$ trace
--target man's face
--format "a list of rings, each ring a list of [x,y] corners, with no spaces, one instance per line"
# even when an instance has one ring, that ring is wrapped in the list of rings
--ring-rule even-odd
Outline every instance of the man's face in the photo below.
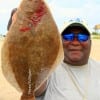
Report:
[[[87,63],[89,57],[91,46],[91,42],[90,37],[87,41],[79,42],[76,36],[73,41],[70,41],[63,39],[63,43],[64,53],[64,60],[65,62],[70,64],[73,65],[82,65]],[[70,28],[70,32],[71,32],[77,35],[79,33],[85,33],[80,29],[76,28],[72,28],[71,30]]]

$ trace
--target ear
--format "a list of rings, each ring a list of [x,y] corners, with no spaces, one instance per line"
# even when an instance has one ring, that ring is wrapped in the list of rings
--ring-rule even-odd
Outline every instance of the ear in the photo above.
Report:
[[[90,38],[89,42],[90,46],[90,50],[91,49],[92,41]]]
[[[90,46],[92,44],[92,40],[90,38]]]

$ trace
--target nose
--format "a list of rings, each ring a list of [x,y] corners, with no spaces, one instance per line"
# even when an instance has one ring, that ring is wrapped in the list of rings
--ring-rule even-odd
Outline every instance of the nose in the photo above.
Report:
[[[81,44],[80,43],[77,38],[76,36],[71,43],[72,44],[76,46]]]

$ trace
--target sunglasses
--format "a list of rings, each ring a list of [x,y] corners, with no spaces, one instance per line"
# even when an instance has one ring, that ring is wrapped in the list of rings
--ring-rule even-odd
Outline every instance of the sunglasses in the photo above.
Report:
[[[73,41],[76,37],[79,42],[84,42],[88,40],[89,39],[89,35],[88,34],[80,33],[77,34],[73,33],[66,33],[68,34],[63,34],[62,36],[64,40],[69,41]]]

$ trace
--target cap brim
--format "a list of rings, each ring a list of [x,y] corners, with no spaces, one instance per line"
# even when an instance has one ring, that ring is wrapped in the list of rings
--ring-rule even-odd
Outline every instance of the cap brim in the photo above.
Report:
[[[70,27],[80,27],[81,29],[86,31],[88,35],[89,34],[90,36],[91,33],[87,25],[82,23],[74,22],[67,24],[64,26],[62,31],[61,32],[62,35],[64,31],[65,31]]]

